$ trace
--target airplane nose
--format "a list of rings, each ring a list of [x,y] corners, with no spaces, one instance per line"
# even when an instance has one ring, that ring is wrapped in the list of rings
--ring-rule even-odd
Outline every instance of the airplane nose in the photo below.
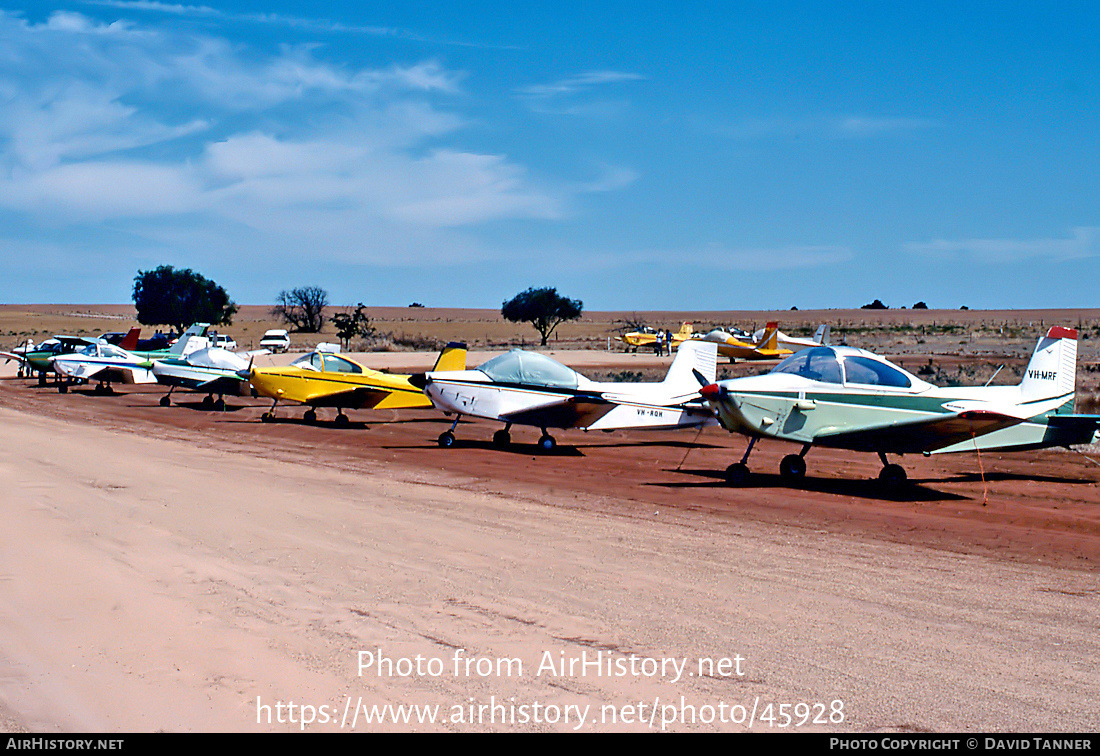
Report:
[[[723,392],[722,387],[716,383],[711,383],[701,388],[700,393],[705,400],[714,401],[720,398]]]

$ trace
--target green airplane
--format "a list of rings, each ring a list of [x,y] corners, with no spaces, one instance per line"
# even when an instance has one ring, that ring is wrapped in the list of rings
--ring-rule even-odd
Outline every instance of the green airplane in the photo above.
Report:
[[[744,485],[749,479],[748,458],[759,438],[773,438],[803,445],[800,453],[785,456],[780,465],[781,478],[797,481],[806,474],[805,455],[815,446],[878,453],[883,466],[878,479],[893,486],[906,482],[906,472],[899,464],[888,462],[886,454],[937,453],[995,450],[1025,450],[1093,443],[1100,439],[1100,415],[1074,415],[1077,342],[1077,330],[1054,326],[1039,341],[1019,385],[938,388],[867,350],[845,347],[817,346],[797,352],[764,375],[706,383],[700,391],[727,430],[751,437],[743,458],[726,469],[726,478],[731,485]]]

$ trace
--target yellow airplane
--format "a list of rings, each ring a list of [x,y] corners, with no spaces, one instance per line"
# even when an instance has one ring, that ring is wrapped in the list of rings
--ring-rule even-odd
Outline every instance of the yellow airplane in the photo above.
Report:
[[[704,335],[697,335],[696,338],[717,343],[718,353],[732,360],[758,360],[781,359],[793,354],[792,350],[778,347],[778,322],[769,322],[758,340],[751,337],[746,340],[736,337],[720,329],[713,330]]]
[[[332,352],[316,351],[299,358],[286,367],[249,368],[249,380],[258,393],[274,400],[272,408],[261,417],[264,422],[272,422],[276,405],[283,399],[310,405],[303,418],[309,423],[317,420],[316,408],[323,406],[337,408],[336,425],[345,426],[349,421],[343,409],[383,409],[431,407],[432,403],[421,389],[408,382],[409,375],[391,374],[370,369],[344,356]],[[449,343],[439,355],[433,371],[465,370],[466,344]]]
[[[615,338],[631,347],[636,352],[639,347],[655,348],[658,331],[648,328],[638,331],[631,332]],[[677,349],[681,343],[694,338],[692,322],[683,322],[678,332],[672,335],[672,348]],[[668,349],[668,344],[662,340],[664,348]],[[664,330],[659,332],[663,334]]]

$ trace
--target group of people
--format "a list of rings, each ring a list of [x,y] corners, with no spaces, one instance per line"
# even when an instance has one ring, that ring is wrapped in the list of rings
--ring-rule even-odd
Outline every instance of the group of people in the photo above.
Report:
[[[661,356],[666,355],[671,356],[672,352],[673,334],[668,330],[661,331],[659,328],[656,332],[656,339],[654,344],[656,355]]]

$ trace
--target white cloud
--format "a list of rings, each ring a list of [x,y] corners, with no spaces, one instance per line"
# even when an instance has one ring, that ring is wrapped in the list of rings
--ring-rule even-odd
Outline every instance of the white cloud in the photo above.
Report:
[[[190,245],[273,259],[310,250],[315,265],[329,259],[430,260],[455,255],[478,256],[476,240],[455,235],[461,229],[503,219],[560,219],[577,189],[540,182],[505,155],[476,153],[457,143],[468,119],[452,109],[463,75],[432,60],[359,69],[321,59],[318,47],[297,46],[266,53],[211,36],[194,36],[121,24],[104,25],[75,13],[56,14],[37,26],[0,11],[0,211],[19,212],[22,222],[52,228],[80,226],[90,239],[106,227],[139,229],[145,247]],[[179,12],[205,12],[201,6],[181,6]]]
[[[911,253],[971,258],[990,264],[1019,262],[1031,259],[1045,259],[1060,261],[1088,258],[1100,256],[1100,227],[1075,227],[1068,238],[935,240],[931,242],[906,244],[906,249]]]

